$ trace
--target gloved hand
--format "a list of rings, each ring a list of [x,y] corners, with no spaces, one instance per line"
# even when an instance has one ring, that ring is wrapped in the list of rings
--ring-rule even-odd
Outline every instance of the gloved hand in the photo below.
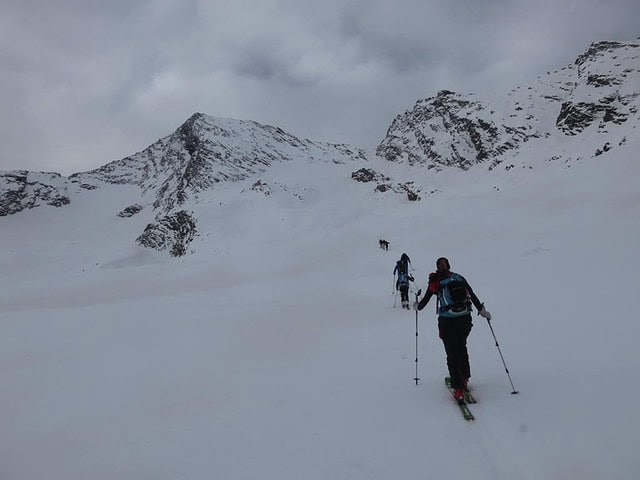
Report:
[[[415,301],[413,303],[413,309],[416,311],[420,310],[418,308],[418,303],[419,302]]]
[[[485,309],[484,305],[483,305],[481,310],[478,312],[480,316],[481,316],[488,320],[492,320],[490,319],[492,318],[490,312]]]

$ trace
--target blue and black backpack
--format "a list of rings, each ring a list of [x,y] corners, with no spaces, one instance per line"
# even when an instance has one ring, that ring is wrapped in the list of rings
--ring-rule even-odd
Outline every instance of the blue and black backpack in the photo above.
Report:
[[[466,282],[463,277],[455,273],[450,273],[452,275],[440,281],[440,287],[437,295],[439,303],[439,314],[443,316],[460,316],[468,314],[471,310],[471,302],[469,292],[467,291]]]
[[[405,271],[399,271],[398,274],[397,286],[398,288],[405,287],[409,285],[409,280],[408,273]]]

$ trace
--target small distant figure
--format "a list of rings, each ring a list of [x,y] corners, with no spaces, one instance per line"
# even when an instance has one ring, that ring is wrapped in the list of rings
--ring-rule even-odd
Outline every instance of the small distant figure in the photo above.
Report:
[[[387,251],[388,251],[389,246],[389,242],[383,239],[380,239],[379,242],[379,247],[384,250]]]
[[[396,290],[400,291],[402,308],[410,309],[409,300],[409,292],[410,282],[414,280],[413,276],[409,274],[409,270],[410,260],[407,254],[403,253],[400,259],[396,263],[394,270],[394,278],[397,272]]]

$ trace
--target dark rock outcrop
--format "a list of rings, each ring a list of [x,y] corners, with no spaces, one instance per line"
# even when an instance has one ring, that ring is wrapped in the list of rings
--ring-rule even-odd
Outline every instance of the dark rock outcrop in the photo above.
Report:
[[[124,209],[120,212],[117,215],[122,218],[128,218],[133,216],[137,214],[141,211],[143,210],[143,206],[136,204],[129,206]]]
[[[419,195],[420,189],[414,185],[414,182],[397,183],[393,184],[391,178],[379,173],[372,169],[362,168],[351,173],[351,178],[355,181],[362,183],[368,183],[373,182],[376,184],[373,191],[384,193],[388,191],[401,194],[406,194],[408,200],[413,201],[418,201],[422,199]]]
[[[539,137],[539,133],[530,128],[504,124],[486,106],[471,95],[466,97],[444,89],[434,97],[418,101],[412,110],[396,117],[389,128],[386,137],[376,149],[377,155],[393,162],[406,162],[410,165],[424,165],[429,169],[439,170],[445,167],[455,167],[466,170],[477,164],[498,158],[501,153],[514,148],[531,138]]]
[[[159,219],[154,223],[148,224],[144,231],[135,241],[142,246],[155,249],[161,251],[169,251],[171,255],[177,257],[185,255],[188,252],[187,247],[197,234],[196,221],[191,214],[183,210]]]
[[[23,210],[45,205],[57,207],[68,205],[71,201],[68,195],[66,179],[57,173],[18,171],[0,172],[0,216],[4,216],[14,214]]]
[[[387,182],[391,179],[371,169],[366,168],[362,168],[351,173],[351,178],[357,182],[366,183],[375,181],[376,182]]]

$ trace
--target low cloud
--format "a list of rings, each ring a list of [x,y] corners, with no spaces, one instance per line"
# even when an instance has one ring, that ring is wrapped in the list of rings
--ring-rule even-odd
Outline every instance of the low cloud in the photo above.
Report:
[[[0,8],[0,99],[4,108],[0,111],[0,169],[50,170],[65,173],[93,168],[135,152],[172,131],[195,111],[277,125],[301,137],[373,147],[380,141],[393,117],[411,107],[416,100],[435,94],[441,88],[480,93],[515,86],[570,63],[593,42],[606,39],[627,40],[636,38],[640,6],[636,1],[516,1],[404,2],[398,5],[380,0],[311,2],[287,0],[242,1],[151,0],[132,2],[6,0]]]

